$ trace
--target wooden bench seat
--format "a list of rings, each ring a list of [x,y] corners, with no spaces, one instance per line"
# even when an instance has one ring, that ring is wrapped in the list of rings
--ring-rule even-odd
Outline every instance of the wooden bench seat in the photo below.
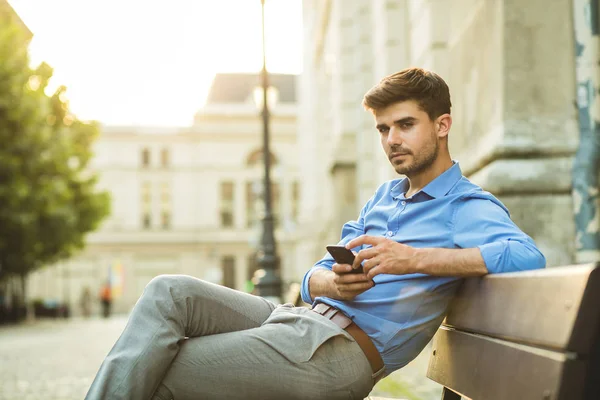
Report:
[[[493,275],[467,279],[462,286],[434,340],[427,376],[444,386],[443,400],[466,398],[477,400],[563,399],[574,400],[600,400],[600,269],[594,264],[588,264],[531,271]]]

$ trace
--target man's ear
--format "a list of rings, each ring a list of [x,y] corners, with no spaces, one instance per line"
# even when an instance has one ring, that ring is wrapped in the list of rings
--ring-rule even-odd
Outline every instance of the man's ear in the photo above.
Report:
[[[446,113],[441,115],[437,118],[436,124],[437,136],[440,138],[447,137],[449,133],[452,123],[452,118],[450,114]]]

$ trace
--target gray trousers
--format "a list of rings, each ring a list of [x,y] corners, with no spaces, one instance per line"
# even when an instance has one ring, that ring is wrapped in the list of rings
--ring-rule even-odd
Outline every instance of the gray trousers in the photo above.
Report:
[[[155,278],[148,284],[133,310],[122,334],[102,364],[85,399],[174,400],[194,399],[362,399],[368,395],[374,384],[373,374],[366,356],[351,336],[328,319],[305,308],[287,304],[278,306],[262,298],[182,275],[164,275]]]

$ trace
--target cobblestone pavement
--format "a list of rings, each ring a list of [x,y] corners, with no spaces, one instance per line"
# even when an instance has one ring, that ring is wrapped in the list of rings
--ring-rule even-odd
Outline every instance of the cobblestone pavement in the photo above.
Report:
[[[13,326],[0,326],[0,400],[82,400],[86,393],[102,361],[118,337],[126,322],[126,316],[116,316],[105,320],[100,318],[60,320],[44,320]]]
[[[125,326],[127,316],[115,316],[108,319],[92,318],[88,319],[52,320],[44,320],[13,326],[0,326],[0,400],[82,400],[86,393],[102,361]],[[428,380],[425,376],[430,349],[429,345],[418,358],[406,367],[394,373],[380,382],[370,395],[415,400],[439,399],[441,394],[440,386]]]

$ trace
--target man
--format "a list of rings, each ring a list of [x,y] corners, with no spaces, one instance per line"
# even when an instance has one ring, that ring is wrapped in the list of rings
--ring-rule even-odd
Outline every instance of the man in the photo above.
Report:
[[[357,252],[353,266],[337,264],[327,255],[307,272],[302,282],[302,298],[313,305],[312,309],[288,305],[277,306],[264,299],[184,276],[160,276],[150,282],[135,307],[122,335],[103,363],[88,394],[88,399],[361,399],[367,396],[378,379],[404,366],[420,352],[438,328],[462,277],[545,267],[545,260],[530,238],[513,224],[506,209],[498,200],[463,177],[458,164],[452,161],[448,149],[448,135],[452,124],[450,95],[446,84],[437,74],[416,68],[410,68],[385,78],[365,95],[362,105],[373,114],[382,146],[395,170],[407,177],[383,184],[363,208],[358,219],[344,225],[340,243]],[[348,273],[362,264],[364,273]]]
[[[112,302],[112,291],[110,281],[109,279],[107,282],[103,284],[100,290],[100,299],[102,307],[102,314],[104,318],[108,318],[110,315],[111,306]]]

